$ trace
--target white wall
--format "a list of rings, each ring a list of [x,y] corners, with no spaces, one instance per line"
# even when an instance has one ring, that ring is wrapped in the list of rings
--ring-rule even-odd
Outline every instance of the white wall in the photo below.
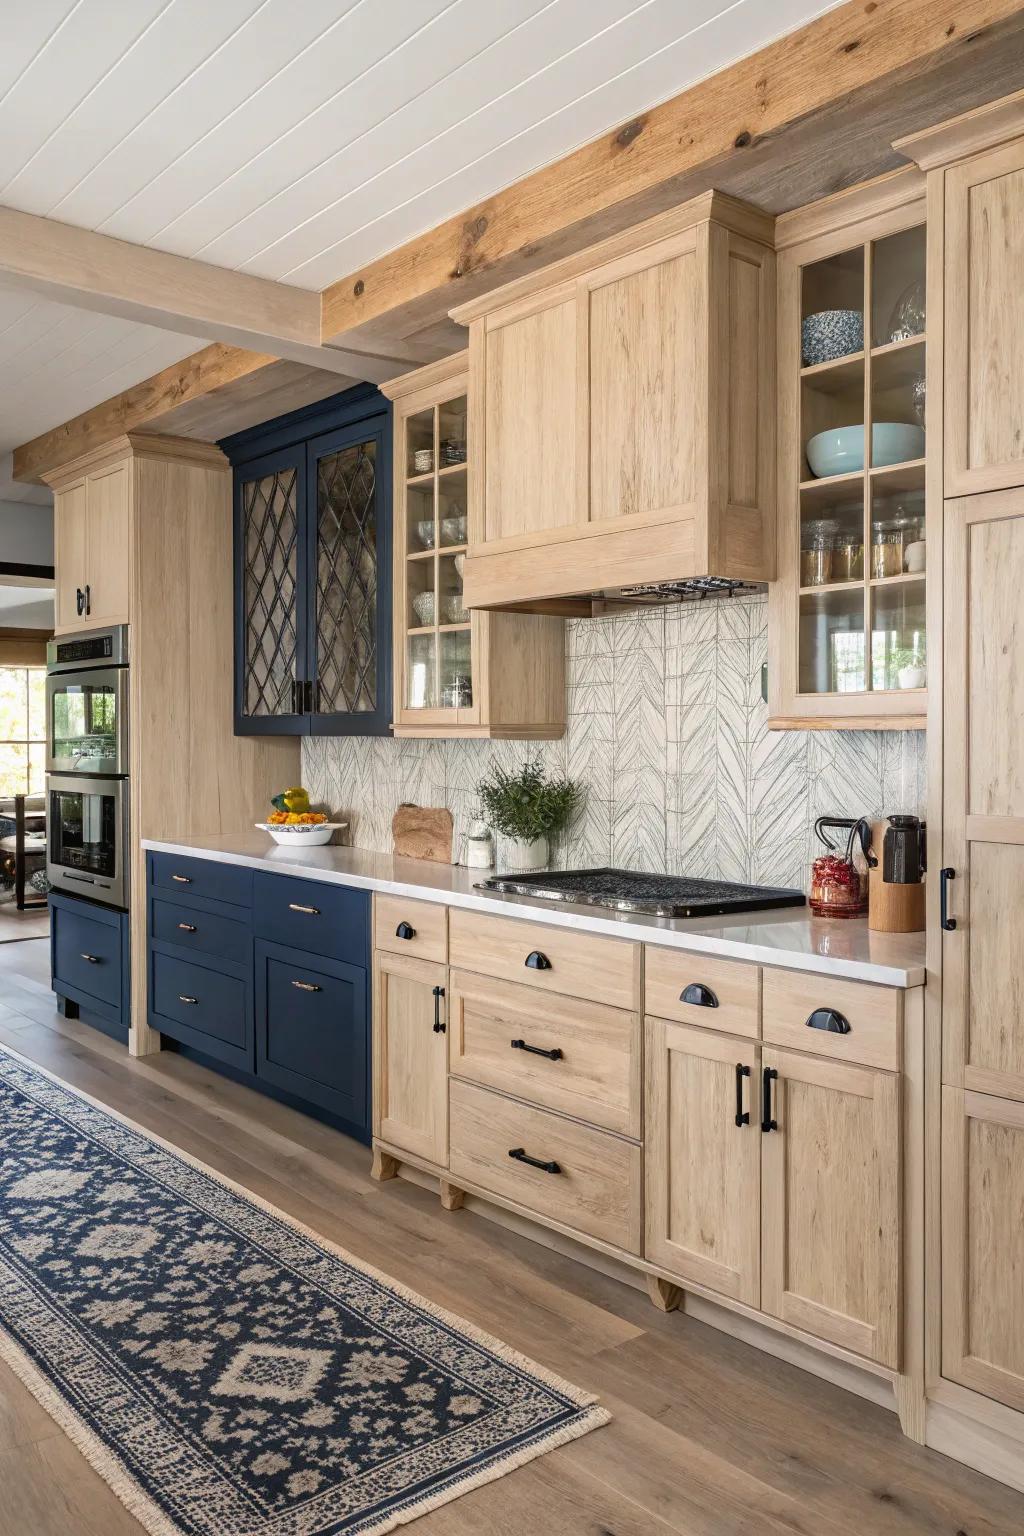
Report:
[[[0,562],[49,566],[53,564],[53,507],[22,502],[0,500]]]

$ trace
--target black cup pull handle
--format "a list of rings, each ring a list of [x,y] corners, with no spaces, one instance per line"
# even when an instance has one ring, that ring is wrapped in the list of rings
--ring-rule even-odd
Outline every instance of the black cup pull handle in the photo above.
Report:
[[[765,1133],[778,1130],[778,1123],[772,1113],[772,1082],[778,1078],[778,1070],[770,1067],[764,1067],[762,1075],[762,1117],[761,1130]]]
[[[441,1016],[441,1003],[445,995],[445,989],[440,986],[434,986],[432,990],[434,1002],[434,1013],[433,1032],[442,1034],[446,1032],[446,1025]]]
[[[689,984],[684,988],[680,995],[680,1001],[692,1005],[710,1008],[719,1008],[719,1001],[713,990],[704,984],[698,982]]]
[[[511,1048],[524,1051],[554,1061],[563,1059],[563,1051],[559,1048],[546,1049],[529,1045],[524,1039],[512,1039],[510,1043]]]
[[[940,928],[945,931],[954,931],[957,927],[957,919],[948,916],[948,884],[956,878],[956,871],[951,867],[945,867],[940,870]]]
[[[806,1020],[806,1027],[821,1031],[843,1035],[850,1034],[852,1027],[847,1018],[837,1010],[830,1008],[822,1007],[813,1011]]]
[[[736,1075],[735,1086],[736,1095],[735,1126],[740,1127],[750,1124],[750,1112],[743,1109],[743,1080],[751,1076],[751,1070],[749,1065],[742,1063],[736,1063],[735,1071]]]
[[[527,957],[525,961],[525,967],[537,970],[547,970],[552,968],[551,963],[547,956],[538,950],[533,950]]]
[[[528,1155],[523,1148],[509,1149],[508,1156],[512,1159],[551,1174],[560,1174],[562,1170],[557,1162],[553,1160],[549,1161],[540,1160]]]
[[[412,940],[415,936],[416,930],[406,921],[401,921],[396,929],[396,937],[405,940]]]

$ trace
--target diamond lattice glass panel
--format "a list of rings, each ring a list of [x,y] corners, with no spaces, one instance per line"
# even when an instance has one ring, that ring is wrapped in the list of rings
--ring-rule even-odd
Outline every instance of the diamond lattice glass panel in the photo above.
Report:
[[[317,478],[317,542],[316,641],[319,690],[318,707],[321,712],[367,713],[377,708],[377,667],[376,630],[377,568],[376,447],[373,441],[348,447],[319,459]]]
[[[297,512],[297,472],[293,466],[260,478],[242,482],[244,542],[244,671],[243,688],[244,710],[247,716],[279,716],[293,712],[292,684],[296,675]]]

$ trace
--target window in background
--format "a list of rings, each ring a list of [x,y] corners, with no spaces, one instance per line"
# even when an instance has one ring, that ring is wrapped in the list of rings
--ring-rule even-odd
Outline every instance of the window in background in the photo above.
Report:
[[[5,797],[19,793],[38,794],[44,791],[46,723],[45,667],[0,667],[0,796]]]

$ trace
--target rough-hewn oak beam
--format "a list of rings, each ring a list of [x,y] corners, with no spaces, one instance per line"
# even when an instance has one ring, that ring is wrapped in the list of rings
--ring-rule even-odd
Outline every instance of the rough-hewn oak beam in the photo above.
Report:
[[[118,436],[154,423],[179,407],[276,364],[276,357],[217,343],[211,345],[13,450],[13,477],[19,481],[38,481],[44,471],[68,462]],[[338,388],[344,388],[345,379],[338,378]]]
[[[323,292],[322,337],[328,343],[351,341],[354,334],[404,336],[437,321],[457,303],[713,185],[751,197],[754,190],[740,180],[747,171],[755,183],[773,145],[770,197],[763,204],[778,212],[835,188],[797,171],[787,180],[785,139],[794,132],[794,152],[834,162],[836,173],[856,182],[897,162],[874,163],[857,174],[835,128],[857,131],[856,112],[841,115],[861,91],[869,94],[883,150],[901,129],[900,99],[911,80],[934,73],[936,62],[948,57],[953,76],[985,30],[1020,15],[1020,6],[1008,0],[853,0],[490,198],[330,286]],[[959,110],[935,84],[934,121]],[[797,130],[817,115],[824,119],[819,136]],[[883,139],[881,127],[891,121],[893,130]],[[973,83],[984,90],[984,69]],[[909,93],[907,111],[921,99]]]

